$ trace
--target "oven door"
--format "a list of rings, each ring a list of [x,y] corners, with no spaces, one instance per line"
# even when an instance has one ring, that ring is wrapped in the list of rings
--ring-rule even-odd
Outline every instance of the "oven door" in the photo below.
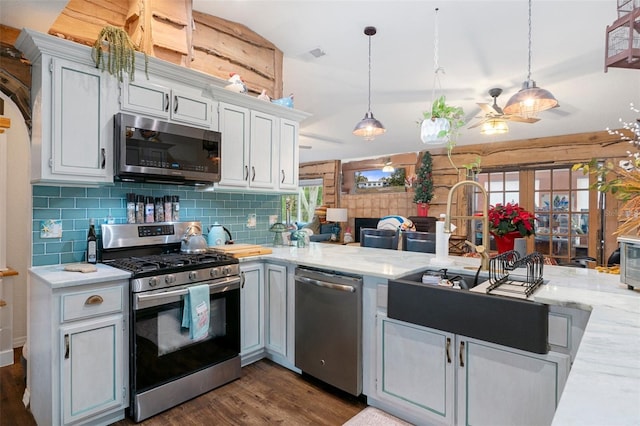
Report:
[[[188,286],[179,286],[161,290],[132,294],[132,324],[131,343],[132,351],[131,374],[132,396],[237,356],[240,350],[240,277],[228,277],[223,279],[196,283],[192,285],[208,284],[210,288],[210,313],[208,338],[195,341],[189,338],[189,329],[181,327],[184,305],[184,297],[188,292]]]

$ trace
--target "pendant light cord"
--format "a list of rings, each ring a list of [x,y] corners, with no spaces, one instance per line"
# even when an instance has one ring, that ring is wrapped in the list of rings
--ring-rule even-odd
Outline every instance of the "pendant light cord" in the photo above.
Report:
[[[439,62],[439,37],[438,14],[439,8],[435,8],[434,31],[434,78],[432,88],[432,106],[435,101],[436,87],[441,90],[441,84],[438,73],[441,72],[444,74],[444,68],[440,67]]]
[[[368,113],[371,114],[371,38],[373,34],[369,35],[368,36],[368,40],[369,44],[368,49],[368,77],[369,75],[368,82]]]
[[[527,81],[530,82],[531,80],[531,69],[532,47],[532,0],[529,0],[528,5],[528,62],[528,70]]]

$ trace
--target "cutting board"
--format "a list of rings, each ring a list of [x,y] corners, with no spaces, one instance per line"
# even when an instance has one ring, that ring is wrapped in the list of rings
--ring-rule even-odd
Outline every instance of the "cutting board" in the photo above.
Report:
[[[254,256],[272,253],[272,249],[260,245],[248,244],[230,244],[232,245],[217,246],[209,247],[208,250],[211,251],[228,254],[236,258],[246,257],[250,256]]]

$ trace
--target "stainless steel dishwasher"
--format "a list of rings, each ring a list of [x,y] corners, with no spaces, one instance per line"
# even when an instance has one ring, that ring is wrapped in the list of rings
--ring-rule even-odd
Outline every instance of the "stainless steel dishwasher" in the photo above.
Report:
[[[353,395],[359,396],[362,391],[362,277],[308,268],[297,268],[295,275],[295,365],[305,373],[332,385]]]

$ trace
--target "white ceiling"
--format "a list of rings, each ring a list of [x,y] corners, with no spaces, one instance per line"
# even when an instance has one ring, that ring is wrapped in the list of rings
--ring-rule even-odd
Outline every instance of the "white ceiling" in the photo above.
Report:
[[[492,102],[487,90],[499,86],[505,90],[498,102],[502,107],[527,78],[528,44],[528,0],[345,1],[329,0],[193,0],[193,9],[243,24],[278,46],[284,53],[284,93],[294,93],[295,108],[311,113],[312,117],[301,123],[301,145],[312,148],[300,150],[301,162],[332,159],[353,159],[429,149],[420,140],[417,122],[430,105],[434,88],[434,25],[438,6],[439,46],[438,63],[446,72],[440,75],[441,92],[451,104],[463,107],[471,124],[480,112],[475,102]],[[481,136],[478,129],[463,129],[458,140],[459,145],[542,137],[601,130],[619,127],[619,120],[632,121],[639,117],[629,109],[630,101],[640,106],[640,70],[612,68],[604,72],[605,29],[617,18],[616,0],[532,0],[532,78],[541,87],[551,91],[559,101],[561,107],[540,113],[541,120],[536,124],[509,123],[510,132],[503,136]],[[28,27],[45,33],[66,2],[53,1],[0,0],[0,22],[15,27]],[[386,134],[368,143],[352,135],[353,128],[367,110],[368,62],[368,40],[362,30],[369,25],[377,27],[378,33],[372,39],[372,111],[387,129]],[[327,53],[316,59],[308,52],[317,48]]]

